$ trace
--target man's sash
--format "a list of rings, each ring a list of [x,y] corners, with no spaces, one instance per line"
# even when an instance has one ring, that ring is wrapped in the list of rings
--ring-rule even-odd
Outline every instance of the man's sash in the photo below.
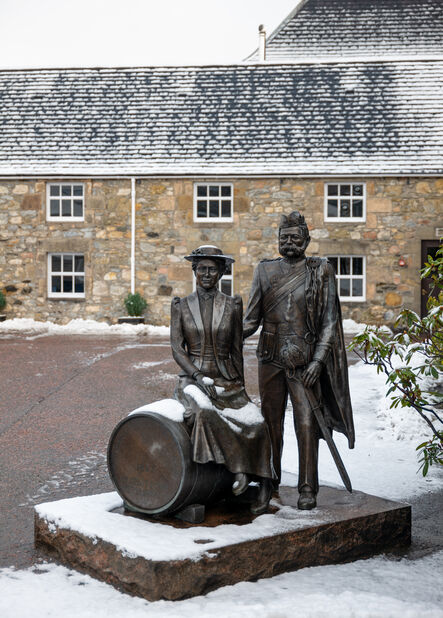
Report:
[[[306,279],[306,268],[300,273],[296,274],[290,273],[289,276],[283,277],[280,283],[279,287],[270,289],[264,296],[263,301],[263,310],[265,315],[277,306],[280,302],[304,283]]]

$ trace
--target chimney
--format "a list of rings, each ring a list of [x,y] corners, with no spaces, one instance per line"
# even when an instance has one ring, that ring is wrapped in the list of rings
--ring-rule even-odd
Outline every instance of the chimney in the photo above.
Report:
[[[259,27],[259,62],[264,62],[266,59],[266,31],[264,30],[264,26],[262,23]]]

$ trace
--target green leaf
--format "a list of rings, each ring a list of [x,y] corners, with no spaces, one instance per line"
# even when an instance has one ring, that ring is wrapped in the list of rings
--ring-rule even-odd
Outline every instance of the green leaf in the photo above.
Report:
[[[421,449],[427,445],[428,443],[428,441],[426,441],[422,443],[416,447],[416,449],[417,451]]]

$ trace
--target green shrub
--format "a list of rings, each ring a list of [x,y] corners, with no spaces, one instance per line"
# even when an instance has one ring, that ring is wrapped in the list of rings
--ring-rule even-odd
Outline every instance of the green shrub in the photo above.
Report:
[[[3,292],[1,290],[0,293],[0,311],[3,310],[6,305],[6,298]]]
[[[146,300],[137,292],[136,294],[129,293],[125,299],[124,298],[124,303],[129,316],[138,317],[142,315],[147,306]]]

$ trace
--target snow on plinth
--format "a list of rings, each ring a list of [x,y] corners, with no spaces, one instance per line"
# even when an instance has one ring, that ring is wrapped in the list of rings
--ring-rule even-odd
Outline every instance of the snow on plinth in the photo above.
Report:
[[[241,527],[230,525],[220,525],[210,530],[211,543],[199,544],[202,539],[208,539],[208,528],[200,526],[184,529],[179,529],[151,519],[140,519],[111,512],[123,507],[123,501],[116,492],[67,499],[40,504],[34,507],[38,517],[46,522],[51,533],[59,529],[64,529],[78,532],[95,542],[99,539],[111,543],[126,556],[134,558],[141,557],[148,560],[171,561],[187,559],[199,560],[210,550],[234,543],[238,543],[332,521],[332,515],[310,513],[306,511],[294,511],[289,518],[285,509],[274,514],[266,514]]]
[[[300,511],[296,508],[298,493],[293,487],[280,487],[280,498],[272,502],[270,512],[255,518],[250,514],[247,506],[226,518],[226,506],[213,506],[204,525],[183,524],[172,518],[160,520],[142,516],[127,515],[122,508],[122,501],[116,493],[111,493],[68,499],[35,506],[35,535],[37,543],[49,546],[66,563],[122,590],[149,600],[168,599],[174,600],[202,594],[218,587],[275,575],[302,567],[336,563],[373,555],[394,547],[410,544],[410,507],[358,492],[349,494],[339,488],[321,487],[318,499],[318,507],[311,511]]]

